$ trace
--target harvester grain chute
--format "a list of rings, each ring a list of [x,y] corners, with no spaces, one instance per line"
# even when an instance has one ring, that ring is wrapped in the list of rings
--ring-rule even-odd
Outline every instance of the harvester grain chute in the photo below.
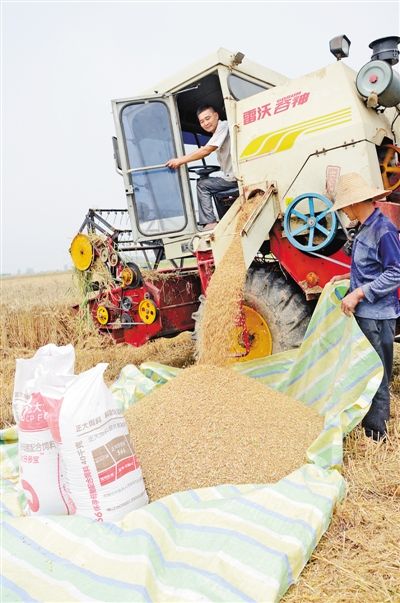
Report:
[[[74,265],[85,278],[92,317],[100,330],[110,332],[117,340],[139,345],[150,339],[193,329],[202,317],[202,302],[211,276],[234,236],[235,219],[241,207],[257,194],[263,197],[241,230],[243,254],[248,272],[241,321],[231,338],[235,357],[244,360],[294,347],[301,342],[311,314],[313,302],[333,275],[349,272],[349,249],[354,231],[344,214],[330,212],[336,183],[341,173],[357,171],[372,185],[393,190],[390,200],[379,203],[382,211],[400,226],[400,181],[399,148],[400,78],[392,66],[397,63],[399,38],[392,36],[371,42],[372,59],[356,73],[344,64],[351,43],[345,35],[331,40],[331,50],[338,61],[312,73],[292,80],[223,49],[196,64],[191,70],[167,80],[140,97],[112,101],[116,133],[113,143],[116,169],[123,179],[128,209],[90,210],[70,248]],[[209,178],[218,169],[212,156],[174,171],[164,165],[170,158],[186,154],[206,144],[209,138],[199,125],[195,110],[206,102],[215,107],[229,127],[233,165],[238,187],[214,199],[219,222],[213,232],[202,231],[197,224],[198,214],[195,187],[197,178]]]

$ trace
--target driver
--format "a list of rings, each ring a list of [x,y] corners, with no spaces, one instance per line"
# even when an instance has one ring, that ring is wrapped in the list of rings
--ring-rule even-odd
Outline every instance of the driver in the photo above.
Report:
[[[182,165],[197,160],[202,159],[216,151],[219,163],[225,177],[213,177],[199,178],[197,181],[197,193],[199,205],[199,224],[203,226],[203,230],[210,230],[214,228],[217,223],[213,207],[212,198],[213,194],[227,190],[235,186],[236,180],[233,175],[232,162],[230,151],[230,137],[227,121],[221,121],[218,113],[213,106],[209,105],[199,107],[196,112],[201,128],[212,135],[206,145],[191,153],[178,158],[171,158],[166,164],[169,168],[176,169]]]

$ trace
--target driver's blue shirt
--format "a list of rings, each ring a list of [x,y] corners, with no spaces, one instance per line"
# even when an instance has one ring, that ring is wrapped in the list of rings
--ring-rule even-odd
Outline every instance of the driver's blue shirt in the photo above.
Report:
[[[400,316],[400,305],[398,297],[398,289],[400,285],[400,244],[399,233],[394,224],[377,208],[360,227],[355,237],[353,245],[350,278],[350,291],[361,287],[366,297],[355,308],[355,315],[363,318],[382,319],[392,319]]]

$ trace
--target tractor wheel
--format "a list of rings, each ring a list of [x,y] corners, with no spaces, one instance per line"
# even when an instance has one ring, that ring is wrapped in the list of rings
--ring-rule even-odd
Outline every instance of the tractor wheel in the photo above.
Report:
[[[300,346],[312,314],[313,307],[311,303],[306,301],[305,296],[297,286],[286,276],[282,272],[277,266],[263,267],[250,268],[247,275],[245,291],[245,303],[256,311],[264,320],[268,326],[272,339],[272,353],[289,350]]]
[[[278,266],[274,265],[269,267],[260,267],[250,268],[247,274],[244,301],[244,311],[251,342],[250,352],[246,355],[238,356],[236,361],[244,361],[292,349],[300,346],[312,314],[313,308],[296,285],[283,275]],[[193,315],[195,322],[194,338],[197,342],[206,297],[201,296],[199,309]],[[238,352],[238,346],[236,340],[237,332],[233,336],[232,348]]]

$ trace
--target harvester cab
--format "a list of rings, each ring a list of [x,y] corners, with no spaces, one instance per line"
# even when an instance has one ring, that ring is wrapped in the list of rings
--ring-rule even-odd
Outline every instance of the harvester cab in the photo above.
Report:
[[[345,35],[331,40],[331,50],[337,61],[317,71],[292,80],[248,60],[243,55],[222,49],[175,77],[163,82],[142,96],[112,101],[116,135],[113,141],[116,169],[123,179],[128,209],[89,211],[70,249],[77,270],[90,274],[91,290],[98,290],[90,301],[92,315],[99,328],[112,333],[116,339],[139,345],[152,338],[194,328],[193,312],[199,321],[199,296],[206,291],[210,276],[228,248],[236,230],[236,219],[244,202],[262,196],[240,232],[247,273],[245,301],[261,330],[254,329],[243,338],[265,354],[297,346],[302,340],[311,312],[310,301],[316,298],[333,275],[348,272],[352,230],[346,216],[331,211],[333,195],[340,173],[359,172],[369,184],[394,191],[389,200],[381,203],[381,209],[400,227],[400,173],[398,140],[400,133],[400,75],[392,68],[397,62],[399,37],[382,38],[371,43],[372,58],[356,73],[341,60],[348,55],[350,42]],[[199,230],[196,179],[212,177],[220,169],[213,155],[175,170],[166,167],[166,162],[207,144],[209,137],[199,126],[196,109],[205,105],[213,105],[229,126],[233,168],[238,188],[227,192],[226,199],[215,197],[215,209],[220,221],[212,233]],[[147,271],[138,265],[138,252],[142,253]],[[248,345],[242,359],[253,357]],[[103,279],[104,268],[110,279]]]
[[[220,170],[215,154],[174,171],[164,165],[170,158],[189,153],[206,144],[210,137],[199,125],[196,111],[199,106],[208,104],[215,107],[223,120],[228,120],[232,143],[232,156],[237,172],[236,141],[236,101],[285,82],[287,78],[244,59],[241,53],[233,54],[221,48],[217,53],[194,66],[191,71],[159,84],[154,92],[141,97],[113,101],[112,105],[117,135],[114,144],[117,171],[123,176],[128,209],[134,241],[144,244],[161,239],[166,257],[175,260],[179,257],[193,256],[187,244],[188,240],[199,231],[197,199],[195,185],[197,178],[205,178]],[[217,214],[222,217],[225,207],[218,197],[215,201]],[[238,196],[237,188],[233,182],[232,191],[228,191],[227,197],[231,199]]]

